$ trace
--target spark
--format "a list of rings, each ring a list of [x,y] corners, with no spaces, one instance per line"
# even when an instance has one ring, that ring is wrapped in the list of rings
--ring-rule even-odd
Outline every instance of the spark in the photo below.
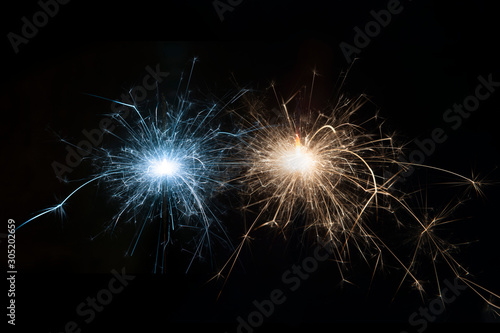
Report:
[[[304,238],[310,234],[321,245],[328,248],[333,262],[338,266],[342,281],[350,283],[346,275],[347,268],[354,260],[355,254],[373,268],[373,275],[378,269],[383,269],[388,257],[397,263],[404,273],[396,292],[407,279],[420,293],[424,292],[416,257],[426,257],[434,272],[438,294],[441,290],[436,262],[440,260],[453,276],[462,280],[482,298],[490,297],[496,301],[487,300],[494,310],[500,310],[498,295],[483,287],[477,287],[466,277],[470,274],[455,258],[452,249],[459,247],[438,236],[435,230],[456,220],[450,217],[461,203],[448,203],[443,210],[432,219],[426,214],[422,215],[407,202],[419,191],[407,194],[397,182],[398,176],[410,167],[420,167],[454,176],[461,185],[466,185],[466,193],[472,188],[479,194],[482,182],[438,167],[404,163],[398,159],[403,150],[394,137],[386,134],[377,114],[364,120],[359,113],[369,100],[365,95],[354,98],[340,96],[336,104],[321,110],[312,110],[310,101],[304,110],[301,90],[287,100],[279,99],[273,84],[274,95],[279,104],[278,118],[269,117],[273,114],[265,99],[259,96],[245,96],[245,115],[240,115],[242,125],[247,134],[236,149],[240,155],[239,162],[243,171],[240,180],[246,200],[243,211],[255,212],[253,221],[243,233],[242,240],[215,278],[229,276],[244,247],[252,238],[253,231],[264,227],[276,230],[285,238],[292,232],[301,231]],[[406,239],[409,233],[416,235],[409,250],[402,251],[401,239]],[[394,223],[389,237],[380,237],[386,219]],[[313,97],[312,88],[308,96]]]
[[[119,209],[104,231],[113,232],[119,223],[133,224],[137,230],[126,254],[133,255],[144,231],[155,225],[158,231],[158,239],[154,271],[164,271],[165,252],[167,245],[173,241],[173,233],[182,231],[188,234],[189,244],[182,244],[192,255],[192,259],[202,258],[206,250],[212,259],[211,246],[216,241],[230,247],[230,242],[216,214],[217,209],[210,200],[225,187],[223,155],[228,142],[230,142],[233,134],[221,131],[220,126],[215,120],[226,105],[220,102],[195,101],[191,96],[189,86],[196,58],[192,66],[184,93],[178,93],[173,102],[169,102],[159,97],[155,109],[141,110],[135,103],[129,104],[94,95],[90,95],[117,103],[123,106],[120,111],[111,115],[118,125],[118,130],[107,133],[111,138],[109,146],[95,149],[92,154],[97,173],[76,189],[56,206],[47,209],[23,223],[22,227],[46,214],[63,210],[66,202],[83,188],[96,182],[113,201],[119,203]],[[228,104],[239,97],[235,96]]]
[[[257,208],[260,212],[244,236],[244,240],[248,240],[251,230],[265,226],[275,226],[284,234],[287,228],[302,228],[313,233],[325,243],[335,244],[338,262],[347,262],[350,240],[354,242],[367,243],[373,242],[364,220],[379,203],[384,196],[390,195],[391,183],[384,183],[383,178],[376,174],[376,170],[396,166],[396,153],[392,146],[392,137],[375,138],[360,126],[351,122],[350,118],[364,103],[363,96],[355,100],[345,100],[329,115],[321,114],[316,118],[312,118],[309,113],[294,117],[288,109],[288,103],[283,102],[280,109],[282,117],[274,123],[267,120],[268,109],[261,105],[250,110],[251,120],[242,119],[251,126],[248,131],[249,135],[240,146],[242,165],[246,166],[242,179],[248,198],[248,204],[243,208],[248,209]],[[235,253],[235,258],[241,249],[241,244]]]
[[[193,100],[189,91],[194,62],[184,92],[177,95],[174,102],[159,100],[153,110],[142,110],[137,105],[114,101],[125,108],[112,115],[119,128],[118,133],[107,132],[118,144],[97,149],[91,153],[98,172],[80,185],[58,204],[42,211],[21,224],[18,229],[51,212],[64,213],[64,205],[83,188],[98,183],[114,201],[119,203],[119,209],[105,230],[112,232],[120,222],[135,225],[136,233],[127,253],[132,256],[145,229],[156,224],[158,236],[154,271],[165,270],[165,253],[167,245],[172,242],[174,232],[189,231],[193,258],[201,258],[205,249],[211,256],[213,242],[220,242],[232,248],[230,240],[217,215],[217,207],[210,201],[232,183],[238,182],[245,199],[244,211],[258,211],[253,221],[243,234],[242,240],[226,263],[218,272],[217,277],[232,271],[244,245],[249,241],[254,230],[267,227],[278,230],[285,238],[289,231],[302,231],[330,250],[333,262],[338,266],[343,281],[349,282],[345,273],[356,255],[373,267],[373,274],[383,267],[387,255],[403,270],[403,276],[397,290],[407,280],[423,294],[423,280],[419,276],[417,258],[426,256],[432,266],[440,295],[439,270],[436,263],[441,260],[452,274],[464,282],[493,308],[499,310],[499,296],[471,280],[468,271],[455,258],[452,251],[457,247],[439,235],[436,229],[457,220],[451,217],[462,201],[447,204],[441,212],[432,216],[425,210],[424,215],[409,204],[417,190],[407,194],[397,183],[398,175],[411,167],[420,167],[454,176],[458,183],[482,196],[483,181],[437,167],[402,162],[397,158],[403,150],[392,135],[387,135],[376,115],[360,121],[359,112],[369,100],[364,94],[355,98],[340,96],[335,105],[319,110],[312,109],[313,89],[316,73],[309,94],[308,106],[304,108],[301,90],[285,101],[272,88],[280,107],[278,119],[269,118],[270,110],[264,99],[247,95],[245,88],[225,104]],[[235,134],[221,130],[215,120],[219,113],[242,96],[246,99],[245,116],[240,117],[243,128]],[[412,248],[403,254],[395,250],[401,233],[408,238],[406,232],[413,232]],[[380,236],[380,221],[391,218],[393,230],[388,240]],[[237,168],[242,176],[229,181],[227,168]],[[227,159],[227,150],[235,151],[236,161]],[[240,140],[230,147],[234,139]]]
[[[305,173],[310,172],[314,172],[315,162],[315,155],[313,152],[309,152],[306,147],[302,146],[300,142],[300,138],[297,133],[296,138],[295,148],[284,152],[283,156],[280,156],[283,162],[284,171],[285,170],[292,172],[300,172]]]
[[[167,176],[174,176],[178,173],[180,166],[176,161],[168,160],[165,158],[161,159],[163,160],[155,160],[150,162],[151,164],[148,170],[148,172],[149,172],[156,176],[162,177]]]

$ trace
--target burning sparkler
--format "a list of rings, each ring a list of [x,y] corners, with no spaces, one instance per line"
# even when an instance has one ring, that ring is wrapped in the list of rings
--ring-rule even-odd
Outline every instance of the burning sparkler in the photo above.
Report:
[[[231,134],[220,130],[219,125],[213,122],[224,106],[216,103],[197,102],[190,98],[189,85],[195,61],[193,62],[185,93],[177,96],[174,104],[159,101],[154,111],[146,114],[135,105],[112,101],[124,105],[126,112],[131,111],[131,115],[127,117],[121,111],[112,115],[124,134],[108,133],[120,143],[119,148],[99,148],[94,154],[94,162],[99,171],[96,175],[75,190],[57,205],[44,211],[25,222],[20,227],[46,214],[63,210],[66,202],[81,189],[90,184],[97,182],[110,193],[112,199],[120,202],[121,207],[106,230],[112,231],[120,223],[132,223],[137,226],[135,238],[127,252],[132,255],[146,226],[158,222],[158,238],[155,271],[163,264],[166,245],[170,243],[173,232],[179,229],[190,230],[194,244],[193,257],[201,257],[202,251],[210,247],[214,239],[230,245],[210,200],[225,185],[223,157],[226,145],[230,140]],[[230,103],[239,97],[235,96]]]
[[[127,120],[121,112],[113,115],[123,134],[108,133],[121,142],[119,148],[100,148],[94,155],[99,172],[77,188],[58,204],[41,212],[22,224],[19,228],[48,213],[63,212],[65,203],[81,189],[98,181],[122,205],[106,230],[113,230],[120,223],[134,223],[137,231],[129,252],[133,253],[147,224],[158,223],[158,237],[155,271],[163,266],[165,249],[171,240],[173,232],[181,229],[193,231],[193,258],[197,257],[216,240],[230,244],[210,199],[228,184],[225,171],[229,165],[242,170],[241,185],[247,195],[246,209],[258,209],[259,213],[244,234],[243,240],[216,276],[222,276],[226,270],[231,271],[252,231],[264,227],[274,227],[286,236],[287,230],[302,230],[330,249],[343,280],[348,281],[343,272],[355,253],[376,269],[383,265],[382,254],[388,254],[405,271],[401,283],[408,279],[418,290],[424,290],[415,270],[419,253],[428,253],[437,279],[436,259],[440,258],[454,275],[473,290],[495,309],[500,309],[489,297],[498,301],[500,297],[471,280],[468,271],[456,261],[449,249],[453,246],[435,233],[436,227],[451,222],[450,215],[456,205],[452,205],[433,217],[420,215],[408,203],[409,194],[397,189],[397,177],[411,165],[397,159],[402,150],[392,136],[386,135],[376,116],[360,121],[355,119],[368,100],[364,95],[353,99],[340,97],[334,106],[321,112],[311,109],[314,81],[309,94],[309,105],[305,108],[300,92],[280,104],[280,119],[269,120],[270,110],[263,99],[245,95],[249,117],[242,117],[245,127],[237,136],[223,131],[212,122],[227,105],[209,104],[192,100],[188,91],[192,67],[185,93],[177,96],[177,103],[159,103],[151,113],[145,115],[136,105],[117,102],[132,111],[133,117]],[[414,246],[409,255],[396,253],[386,240],[379,237],[377,221],[388,215],[394,219],[394,229],[417,230]],[[481,182],[437,167],[411,164],[452,175],[469,188],[480,191]],[[236,162],[225,160],[229,144],[234,137],[242,138],[234,148],[239,157]],[[242,89],[228,104],[247,93]],[[297,101],[294,110],[290,106],[292,101]]]
[[[432,232],[435,227],[450,222],[447,218],[453,210],[449,206],[434,218],[419,215],[407,202],[410,195],[397,188],[397,177],[411,165],[397,160],[403,149],[397,145],[393,137],[385,134],[377,116],[358,122],[360,110],[368,100],[364,95],[353,99],[340,96],[336,105],[322,112],[317,112],[309,106],[304,108],[299,92],[286,101],[281,100],[279,119],[270,120],[271,110],[263,99],[246,95],[246,111],[250,116],[242,116],[243,125],[247,128],[249,135],[244,138],[238,148],[244,170],[240,179],[248,200],[243,210],[257,210],[255,218],[243,235],[243,239],[217,276],[224,276],[226,269],[229,275],[244,246],[251,237],[253,230],[264,227],[274,228],[286,236],[288,231],[302,230],[304,235],[313,235],[318,242],[328,247],[344,281],[348,281],[344,273],[356,254],[373,267],[373,273],[383,266],[383,254],[388,255],[404,270],[402,282],[409,278],[412,285],[422,292],[423,288],[416,271],[416,259],[424,242],[430,251],[438,288],[439,282],[435,263],[438,257],[454,276],[460,279],[497,310],[500,308],[486,296],[500,300],[499,296],[469,280],[469,272],[455,260],[450,249],[452,245]],[[413,228],[418,231],[414,249],[407,253],[396,253],[388,242],[379,237],[379,220],[389,217],[394,223],[393,237],[397,239],[400,234],[397,229],[407,232]],[[440,168],[412,164],[453,175],[458,178],[461,184],[479,191],[482,182]],[[297,99],[295,109],[289,107]],[[273,87],[276,100],[280,100]],[[313,96],[312,87],[309,96]]]

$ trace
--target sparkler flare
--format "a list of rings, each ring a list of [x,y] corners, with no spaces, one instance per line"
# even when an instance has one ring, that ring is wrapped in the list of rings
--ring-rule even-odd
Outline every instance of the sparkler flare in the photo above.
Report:
[[[118,133],[107,133],[120,144],[114,147],[97,148],[91,153],[98,172],[80,185],[58,204],[39,213],[21,224],[19,228],[49,213],[56,212],[63,214],[66,202],[84,187],[97,183],[121,206],[105,230],[112,232],[119,223],[132,223],[137,229],[128,252],[132,256],[145,229],[156,223],[158,238],[154,271],[165,270],[165,252],[174,232],[182,230],[190,232],[193,258],[201,257],[205,249],[212,253],[212,244],[217,241],[231,248],[231,242],[219,220],[216,206],[210,201],[231,183],[239,183],[246,199],[244,210],[257,210],[256,217],[243,234],[243,239],[216,276],[229,275],[254,230],[267,227],[276,229],[285,236],[290,231],[301,231],[329,249],[344,281],[349,282],[345,273],[357,253],[360,258],[373,267],[373,273],[383,266],[387,255],[404,271],[398,290],[406,279],[423,294],[423,283],[418,274],[417,259],[426,256],[432,265],[440,294],[437,260],[442,261],[448,270],[482,298],[496,311],[500,297],[472,280],[468,271],[455,258],[451,250],[457,247],[435,232],[438,227],[455,221],[451,216],[459,204],[448,203],[443,210],[432,216],[425,209],[423,214],[409,204],[415,192],[407,193],[398,186],[398,176],[410,167],[420,167],[448,174],[458,179],[458,183],[481,194],[481,182],[440,168],[403,162],[398,159],[403,150],[393,136],[386,134],[376,114],[360,121],[360,112],[369,100],[363,95],[356,98],[339,97],[336,104],[320,111],[311,108],[314,80],[309,93],[309,106],[304,108],[299,92],[286,101],[280,100],[274,92],[280,106],[278,119],[269,119],[270,110],[264,99],[250,95],[243,89],[226,104],[192,100],[188,89],[194,65],[193,61],[185,92],[177,95],[174,104],[159,100],[155,108],[149,112],[139,109],[137,105],[113,101],[123,106],[122,111],[111,115],[119,127]],[[215,121],[220,112],[244,95],[246,115],[241,117],[243,128],[236,134],[224,132]],[[400,233],[413,232],[413,242],[409,251],[401,253],[395,251],[390,239],[380,237],[379,222],[388,217],[393,223],[392,238],[398,240]],[[229,181],[230,168],[236,167],[241,177]],[[228,151],[236,152],[236,160],[228,160]],[[289,106],[296,101],[294,110]]]
[[[150,161],[151,164],[148,170],[148,172],[152,173],[152,174],[160,177],[167,176],[175,176],[178,172],[180,167],[178,163],[176,161],[168,160],[165,158],[161,159],[163,160]]]
[[[369,99],[363,95],[353,99],[340,96],[336,105],[321,111],[312,110],[310,100],[308,109],[303,109],[300,97],[296,109],[289,109],[299,92],[286,101],[281,101],[278,119],[269,118],[273,114],[263,98],[247,96],[245,110],[249,115],[240,116],[248,134],[238,147],[243,171],[240,179],[247,199],[243,211],[256,211],[256,217],[244,233],[241,242],[216,277],[230,274],[244,246],[251,239],[253,230],[265,227],[275,228],[285,236],[291,231],[302,230],[303,235],[312,235],[317,242],[328,248],[333,260],[338,267],[343,281],[350,282],[345,274],[353,261],[355,253],[373,268],[373,274],[384,266],[387,255],[405,271],[398,290],[405,280],[409,279],[411,285],[423,293],[424,291],[417,267],[417,258],[427,253],[435,275],[437,291],[441,293],[437,262],[442,260],[449,272],[473,290],[496,311],[500,309],[498,305],[499,296],[472,281],[469,273],[454,257],[452,249],[457,247],[432,231],[436,227],[453,221],[449,216],[457,205],[450,204],[433,218],[429,218],[427,213],[420,217],[419,209],[410,205],[411,198],[419,192],[407,193],[397,186],[398,176],[410,167],[420,167],[445,173],[459,179],[459,183],[469,189],[479,189],[482,185],[480,181],[446,170],[430,166],[404,163],[398,159],[403,150],[392,136],[386,135],[377,115],[361,121],[359,113]],[[393,249],[400,246],[401,234],[405,238],[416,229],[417,233],[414,245],[409,252],[397,252]],[[388,218],[394,222],[392,237],[381,239],[380,234],[380,222]],[[311,87],[310,98],[314,95]]]
[[[315,154],[307,151],[305,147],[300,144],[300,138],[298,134],[296,134],[296,138],[295,149],[285,152],[284,156],[281,157],[282,159],[284,169],[293,172],[303,172],[301,173],[313,172],[316,163],[315,158]]]
[[[121,133],[107,133],[119,142],[119,147],[97,148],[93,155],[94,164],[99,170],[97,174],[74,191],[58,205],[46,210],[23,223],[20,227],[46,214],[62,210],[67,200],[85,186],[97,182],[108,192],[113,200],[120,203],[121,207],[105,231],[113,231],[119,223],[132,223],[137,227],[135,236],[127,253],[133,254],[144,230],[147,226],[157,223],[158,233],[155,272],[163,266],[165,249],[172,239],[172,233],[180,229],[189,231],[193,247],[193,258],[201,257],[204,250],[211,251],[211,246],[214,241],[219,241],[230,247],[230,241],[224,231],[216,215],[216,209],[210,201],[225,185],[223,156],[227,143],[231,141],[232,134],[219,130],[219,124],[214,122],[220,112],[226,106],[215,103],[210,104],[204,101],[195,101],[190,97],[189,86],[195,61],[193,62],[185,93],[176,97],[176,103],[158,102],[155,109],[148,113],[138,109],[136,105],[113,101],[124,106],[121,111],[111,115],[118,124]]]
[[[276,226],[283,232],[287,227],[296,228],[300,220],[306,224],[299,227],[313,232],[318,237],[330,244],[335,244],[338,263],[346,261],[349,254],[349,239],[357,245],[356,249],[361,249],[360,243],[373,243],[369,229],[365,222],[366,216],[370,214],[370,210],[380,206],[380,201],[391,194],[392,183],[383,179],[377,172],[396,167],[396,149],[392,145],[393,140],[389,137],[376,138],[360,126],[350,121],[355,112],[364,105],[364,96],[354,100],[343,100],[335,107],[330,115],[321,114],[314,119],[310,113],[301,115],[298,119],[289,113],[287,103],[281,103],[282,118],[274,124],[265,118],[269,112],[262,103],[253,101],[248,122],[252,130],[247,131],[252,134],[238,147],[242,153],[242,164],[248,166],[244,173],[242,182],[250,195],[245,209],[257,207],[260,212],[243,238],[247,239],[253,229],[264,226]],[[279,123],[283,119],[285,124]]]

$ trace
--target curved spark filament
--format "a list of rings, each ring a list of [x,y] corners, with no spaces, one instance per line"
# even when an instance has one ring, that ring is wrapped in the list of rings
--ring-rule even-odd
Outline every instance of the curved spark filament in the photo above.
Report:
[[[357,112],[367,100],[363,95],[355,99],[339,98],[338,103],[328,110],[322,110],[315,115],[310,109],[304,110],[294,116],[289,114],[287,104],[293,101],[296,92],[287,102],[280,105],[282,114],[277,118],[270,118],[270,110],[263,100],[247,98],[248,104],[246,110],[250,117],[242,116],[243,125],[248,128],[248,135],[238,148],[241,155],[241,165],[245,168],[241,177],[247,200],[244,210],[255,214],[253,221],[245,230],[242,240],[217,276],[222,276],[226,270],[230,274],[244,246],[251,238],[252,231],[265,227],[277,228],[280,234],[286,235],[301,230],[300,237],[310,235],[327,250],[338,267],[343,281],[349,282],[345,274],[356,253],[368,264],[373,265],[373,277],[377,269],[383,269],[387,254],[402,269],[403,275],[397,291],[406,279],[423,294],[424,290],[417,269],[417,256],[428,255],[435,276],[437,289],[441,292],[440,278],[436,262],[438,258],[443,261],[448,272],[465,282],[468,273],[455,259],[450,251],[454,246],[433,233],[434,227],[454,221],[446,218],[449,208],[445,208],[442,216],[427,223],[425,217],[420,216],[416,208],[407,204],[414,193],[406,193],[395,186],[400,174],[410,166],[398,159],[403,147],[397,146],[391,136],[385,135],[377,116],[357,122]],[[408,237],[405,232],[416,230],[417,240],[408,252],[396,251],[394,245],[402,237]],[[460,179],[464,185],[478,187],[480,182],[444,169],[412,163],[412,167],[421,167],[446,173]],[[488,301],[495,311],[500,311],[498,295],[482,287],[474,289],[482,298],[486,295],[495,301]],[[387,228],[386,218],[393,222],[392,237],[380,237],[380,226]],[[472,283],[466,283],[473,289]]]
[[[72,196],[91,183],[97,182],[118,205],[119,209],[105,230],[112,231],[121,223],[129,223],[135,226],[135,234],[126,254],[133,254],[146,227],[156,223],[159,234],[156,249],[156,261],[154,271],[159,267],[164,271],[164,256],[166,246],[172,241],[172,233],[182,229],[188,236],[183,236],[192,248],[193,259],[203,256],[202,251],[208,250],[210,254],[213,241],[216,240],[226,246],[231,246],[228,237],[220,224],[210,200],[225,184],[224,174],[225,170],[222,157],[231,133],[220,131],[219,126],[214,120],[227,104],[223,104],[192,100],[189,90],[195,59],[192,64],[184,94],[178,91],[173,103],[158,97],[155,109],[139,110],[131,93],[131,104],[91,95],[120,105],[119,110],[111,115],[116,125],[116,131],[107,133],[113,141],[110,146],[98,147],[92,153],[93,161],[97,169],[97,173],[71,193],[58,205],[45,210],[20,225],[21,227],[51,212],[63,212],[64,205]],[[238,99],[246,91],[241,91],[228,104]]]

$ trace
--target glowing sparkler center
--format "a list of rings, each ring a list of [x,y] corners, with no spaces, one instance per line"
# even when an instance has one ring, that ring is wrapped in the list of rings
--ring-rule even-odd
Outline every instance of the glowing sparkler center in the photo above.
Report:
[[[296,134],[295,141],[295,149],[288,154],[284,158],[284,167],[288,170],[294,172],[305,172],[309,170],[313,167],[314,163],[314,158],[311,153],[307,151],[306,147],[302,146],[298,134]]]
[[[313,162],[312,156],[309,154],[300,150],[303,150],[300,148],[296,148],[296,150],[294,154],[290,155],[285,158],[285,165],[288,170],[293,171],[306,171],[312,166]]]
[[[179,169],[179,163],[178,163],[174,161],[163,158],[163,159],[159,161],[153,162],[152,169],[152,171],[155,175],[160,176],[171,176],[176,174]]]

